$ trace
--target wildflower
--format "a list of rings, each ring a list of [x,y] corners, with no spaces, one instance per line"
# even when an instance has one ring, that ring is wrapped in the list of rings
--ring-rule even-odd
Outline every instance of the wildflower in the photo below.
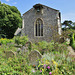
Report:
[[[46,66],[45,63],[44,66]]]
[[[44,68],[46,68],[46,65],[44,63]]]
[[[35,73],[35,70],[34,69],[30,70],[34,73]]]
[[[47,68],[50,69],[49,65]]]
[[[49,75],[53,74],[50,72],[49,72]]]
[[[39,71],[42,72],[42,70]]]
[[[58,65],[58,63],[57,63],[53,60],[52,59],[54,65],[55,64],[57,67]]]
[[[32,72],[34,73],[36,71],[33,70]]]

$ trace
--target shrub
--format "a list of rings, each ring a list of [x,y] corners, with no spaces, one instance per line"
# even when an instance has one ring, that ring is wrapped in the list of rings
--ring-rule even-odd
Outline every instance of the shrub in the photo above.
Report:
[[[16,44],[20,45],[20,43],[23,47],[26,43],[27,41],[28,43],[28,37],[27,36],[23,36],[19,37],[21,36],[16,36],[15,38],[14,36],[15,42]]]
[[[50,52],[54,50],[54,41],[50,41],[52,42],[49,42],[47,48],[49,53]]]
[[[64,43],[62,44],[56,43],[52,41],[48,43],[48,42],[43,41],[41,42],[33,43],[32,46],[32,50],[36,49],[40,51],[42,54],[42,51],[40,50],[48,51],[42,55],[42,57],[41,62],[39,59],[39,65],[35,67],[34,65],[34,67],[29,65],[29,64],[28,56],[30,52],[29,50],[26,54],[22,54],[20,53],[15,55],[17,56],[13,57],[9,57],[7,60],[6,57],[5,53],[2,52],[10,50],[16,51],[17,47],[8,45],[3,44],[5,45],[0,46],[0,75],[25,75],[23,74],[28,75],[50,75],[48,74],[55,75],[71,75],[75,74],[74,70],[75,68],[74,58],[72,56],[72,58],[68,55],[67,46],[68,45],[64,45]],[[26,38],[24,37],[22,38],[18,37],[19,40],[20,38],[19,43],[19,44],[26,45],[24,44],[27,42],[26,40],[28,39],[24,40]],[[24,43],[22,44],[21,42],[23,41],[24,42],[26,42]],[[2,41],[4,41],[4,44],[5,42],[3,38]],[[15,39],[17,39],[17,37],[13,38]],[[13,40],[12,38],[11,42],[13,42]],[[23,40],[20,42],[21,38]],[[10,41],[11,40],[9,40],[6,42]],[[31,46],[28,47],[31,48]]]
[[[35,50],[33,49],[39,50],[41,54],[48,53],[46,52],[59,51],[61,53],[64,51],[62,50],[67,50],[67,46],[63,44],[59,44],[57,41],[56,43],[53,41],[49,42],[49,43],[45,41],[41,41],[43,42],[39,42],[36,44],[35,42],[32,46],[34,47],[31,49]]]
[[[7,45],[8,43],[12,43],[14,41],[12,39],[2,38],[0,39],[0,43]]]
[[[48,43],[45,41],[41,41],[43,42],[38,42],[38,46],[42,49],[47,49]]]
[[[75,34],[73,32],[71,39],[70,44],[74,50],[75,48]]]

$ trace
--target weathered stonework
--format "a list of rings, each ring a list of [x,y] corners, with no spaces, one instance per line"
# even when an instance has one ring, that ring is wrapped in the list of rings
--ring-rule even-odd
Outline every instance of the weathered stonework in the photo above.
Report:
[[[52,37],[54,33],[59,32],[57,33],[61,34],[61,19],[59,10],[54,9],[46,6],[45,5],[37,4],[34,6],[39,5],[37,6],[42,6],[42,8],[41,12],[38,13],[35,8],[36,7],[31,8],[30,10],[23,14],[23,23],[22,34],[24,35],[28,35],[30,41],[36,41],[40,40],[51,41],[53,38]],[[43,22],[43,36],[35,36],[35,23],[38,18],[40,18]]]
[[[32,51],[31,51],[29,55],[29,59],[30,65],[35,65],[36,67],[39,63],[39,60],[41,60],[42,56],[40,52],[36,50]]]

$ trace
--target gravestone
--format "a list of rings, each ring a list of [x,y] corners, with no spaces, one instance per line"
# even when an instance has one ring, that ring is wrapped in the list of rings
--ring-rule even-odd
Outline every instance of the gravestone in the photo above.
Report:
[[[4,51],[6,58],[17,56],[16,55],[14,52],[10,51]]]
[[[28,51],[28,47],[22,46],[21,48],[17,48],[17,53],[19,54],[21,51],[21,54],[26,54]]]
[[[32,44],[31,42],[28,42],[24,45],[29,48],[27,49],[30,50],[31,50]]]
[[[21,49],[22,53],[26,54],[24,53],[28,52],[28,47],[23,46]]]
[[[40,52],[36,50],[32,51],[31,52],[29,55],[29,59],[30,65],[34,65],[37,66],[39,63],[39,58],[41,61],[42,56]]]

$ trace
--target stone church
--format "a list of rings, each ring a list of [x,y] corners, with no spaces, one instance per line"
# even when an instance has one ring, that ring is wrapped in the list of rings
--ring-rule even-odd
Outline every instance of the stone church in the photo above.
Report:
[[[24,12],[22,19],[23,17],[23,23],[21,32],[21,36],[23,34],[24,35],[28,35],[29,40],[32,41],[49,41],[53,40],[53,35],[54,37],[56,33],[57,34],[61,35],[61,16],[59,10],[54,9],[44,5],[40,4],[37,4],[33,6],[34,7],[30,9],[30,10],[25,13]]]

